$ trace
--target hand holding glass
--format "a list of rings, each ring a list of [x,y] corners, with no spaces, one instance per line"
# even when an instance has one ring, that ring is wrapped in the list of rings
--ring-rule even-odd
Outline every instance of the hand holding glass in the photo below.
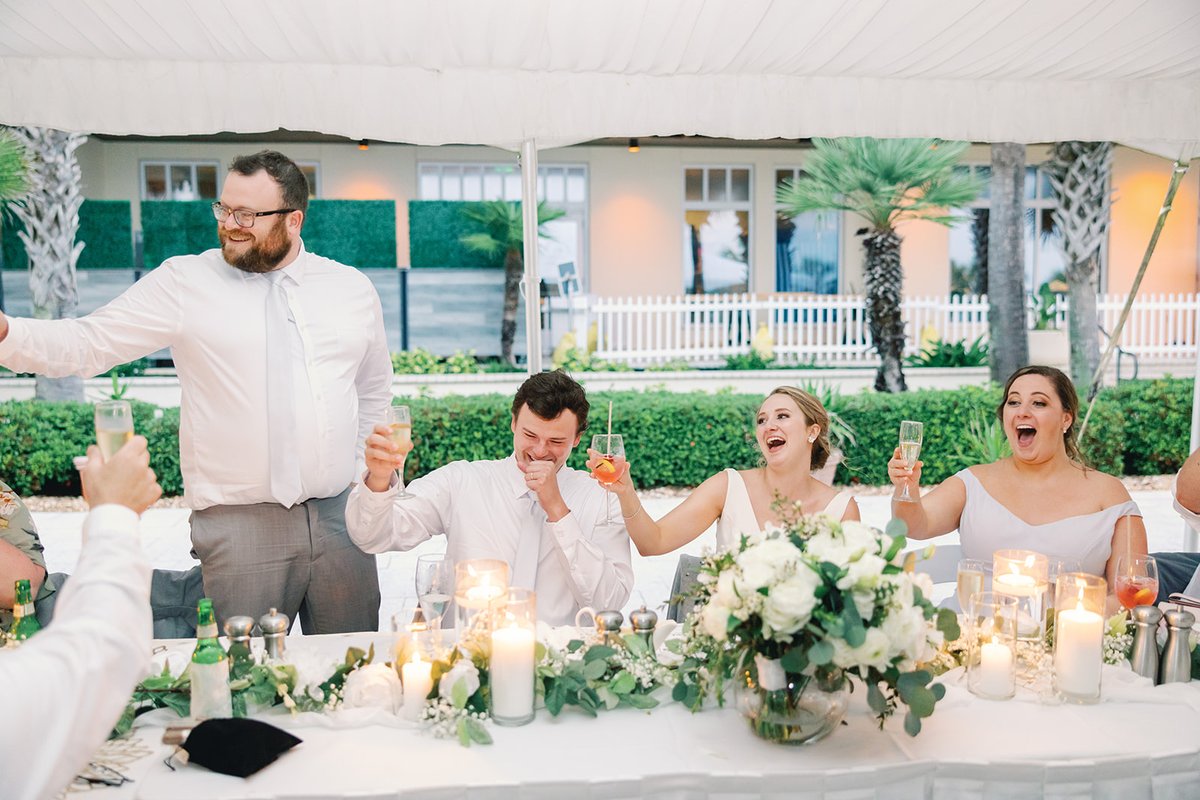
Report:
[[[407,406],[388,406],[386,422],[390,430],[391,441],[396,445],[400,454],[405,456],[414,448],[411,435],[412,425],[410,411]],[[396,495],[400,499],[408,499],[414,497],[405,487]],[[403,467],[397,470],[399,481],[403,485]]]
[[[615,458],[619,457],[623,459],[625,455],[622,436],[618,434],[596,434],[592,440],[592,449],[600,454],[601,461],[593,471],[593,476],[600,482],[606,485],[610,485],[616,482],[620,477],[620,471],[615,464]],[[611,522],[611,509],[606,501],[606,523]]]
[[[899,444],[902,457],[909,469],[915,468],[921,450],[923,435],[923,423],[905,420],[900,423]],[[909,482],[906,481],[900,495],[895,500],[906,502],[916,502],[909,490]]]
[[[131,406],[129,402],[121,400],[112,400],[96,403],[94,418],[95,424],[96,440],[105,460],[109,460],[125,443],[132,439],[134,430]]]

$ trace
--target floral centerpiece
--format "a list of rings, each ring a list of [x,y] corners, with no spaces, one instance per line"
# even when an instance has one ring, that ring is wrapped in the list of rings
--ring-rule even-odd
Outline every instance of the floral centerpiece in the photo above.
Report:
[[[775,504],[785,524],[744,537],[736,547],[707,557],[701,568],[701,602],[688,622],[689,633],[680,649],[684,660],[674,698],[697,708],[710,689],[721,699],[724,682],[732,678],[738,704],[757,735],[779,742],[798,743],[817,740],[832,731],[846,711],[849,677],[856,677],[866,685],[868,703],[882,723],[901,703],[908,707],[903,728],[915,736],[946,690],[930,683],[934,673],[920,666],[935,656],[943,642],[959,637],[957,618],[948,610],[938,611],[927,598],[932,588],[928,576],[905,571],[902,553],[905,541],[903,524],[893,520],[885,534],[857,522],[840,523],[825,515],[803,516],[798,506]]]

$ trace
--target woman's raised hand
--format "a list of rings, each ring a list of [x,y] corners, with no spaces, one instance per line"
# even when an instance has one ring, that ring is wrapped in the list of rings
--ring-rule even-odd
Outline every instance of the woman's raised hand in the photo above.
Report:
[[[918,460],[911,468],[902,456],[901,449],[897,447],[888,463],[888,475],[890,480],[897,489],[897,493],[907,485],[909,495],[915,499],[919,497],[919,485],[923,462]]]
[[[588,458],[586,465],[591,472],[592,477],[605,489],[620,495],[634,490],[630,472],[630,466],[623,456],[615,456],[608,458],[592,448],[587,448]]]

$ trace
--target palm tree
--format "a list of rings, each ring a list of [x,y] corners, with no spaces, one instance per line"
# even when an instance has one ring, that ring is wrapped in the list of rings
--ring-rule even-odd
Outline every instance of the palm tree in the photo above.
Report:
[[[79,224],[79,209],[82,203],[80,167],[74,151],[87,140],[86,135],[47,128],[19,127],[11,129],[28,156],[30,190],[22,204],[10,206],[25,228],[19,235],[29,258],[33,317],[39,319],[58,319],[74,317],[77,305],[76,263],[85,244],[76,241]],[[83,400],[83,386],[80,377],[50,378],[37,375],[34,395],[41,400]]]
[[[520,202],[496,200],[469,204],[463,207],[463,214],[480,225],[484,231],[466,235],[460,238],[461,243],[468,248],[491,256],[503,255],[505,275],[503,315],[501,329],[501,357],[506,362],[514,365],[513,346],[517,324],[517,313],[519,302],[519,287],[524,271],[523,242],[523,220]],[[539,236],[546,236],[541,225],[564,216],[564,210],[550,208],[540,201],[537,208]],[[537,302],[537,298],[529,298],[527,302]]]
[[[814,140],[814,150],[805,163],[805,175],[794,181],[784,182],[776,197],[786,217],[809,211],[831,209],[854,212],[865,219],[870,227],[862,232],[866,258],[867,319],[872,339],[881,360],[874,387],[880,391],[894,392],[907,390],[901,365],[905,336],[901,313],[902,266],[900,260],[901,237],[894,230],[900,222],[921,219],[948,226],[958,219],[947,212],[968,205],[978,194],[982,185],[972,175],[954,169],[968,143],[927,139],[895,139],[847,138]]]
[[[990,378],[1001,384],[1017,369],[1028,364],[1028,335],[1026,331],[1023,234],[1024,212],[1025,144],[1004,142],[991,145],[990,205],[988,223],[988,263],[987,292],[989,301],[988,322],[990,349],[989,360]]]
[[[1111,197],[1108,189],[1112,162],[1112,144],[1108,142],[1071,142],[1056,142],[1045,168],[1057,200],[1052,216],[1054,225],[1061,234],[1067,260],[1066,275],[1069,291],[1070,371],[1075,384],[1082,389],[1089,386],[1099,362],[1097,298],[1098,287],[1099,255],[1110,217]]]
[[[13,135],[6,130],[0,129],[0,203],[5,203],[22,198],[28,189],[26,159],[22,148]],[[2,272],[0,275],[0,312],[4,307],[4,298]],[[0,269],[3,269],[3,258],[0,252]],[[6,206],[3,213],[9,213]]]

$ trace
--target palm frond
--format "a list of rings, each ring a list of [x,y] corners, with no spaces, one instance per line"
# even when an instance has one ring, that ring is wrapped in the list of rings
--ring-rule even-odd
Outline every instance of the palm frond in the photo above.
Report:
[[[7,130],[0,130],[0,201],[10,201],[20,199],[28,190],[28,182],[27,178],[28,168],[25,151],[13,136]]]
[[[890,231],[899,222],[911,219],[925,219],[947,225],[955,218],[944,212],[968,205],[982,189],[982,183],[970,175],[954,169],[969,144],[928,139],[894,139],[842,138],[838,139],[815,139],[813,151],[806,160],[803,176],[797,180],[785,182],[777,192],[777,200],[787,215],[822,209],[850,211],[862,215],[875,230]]]

